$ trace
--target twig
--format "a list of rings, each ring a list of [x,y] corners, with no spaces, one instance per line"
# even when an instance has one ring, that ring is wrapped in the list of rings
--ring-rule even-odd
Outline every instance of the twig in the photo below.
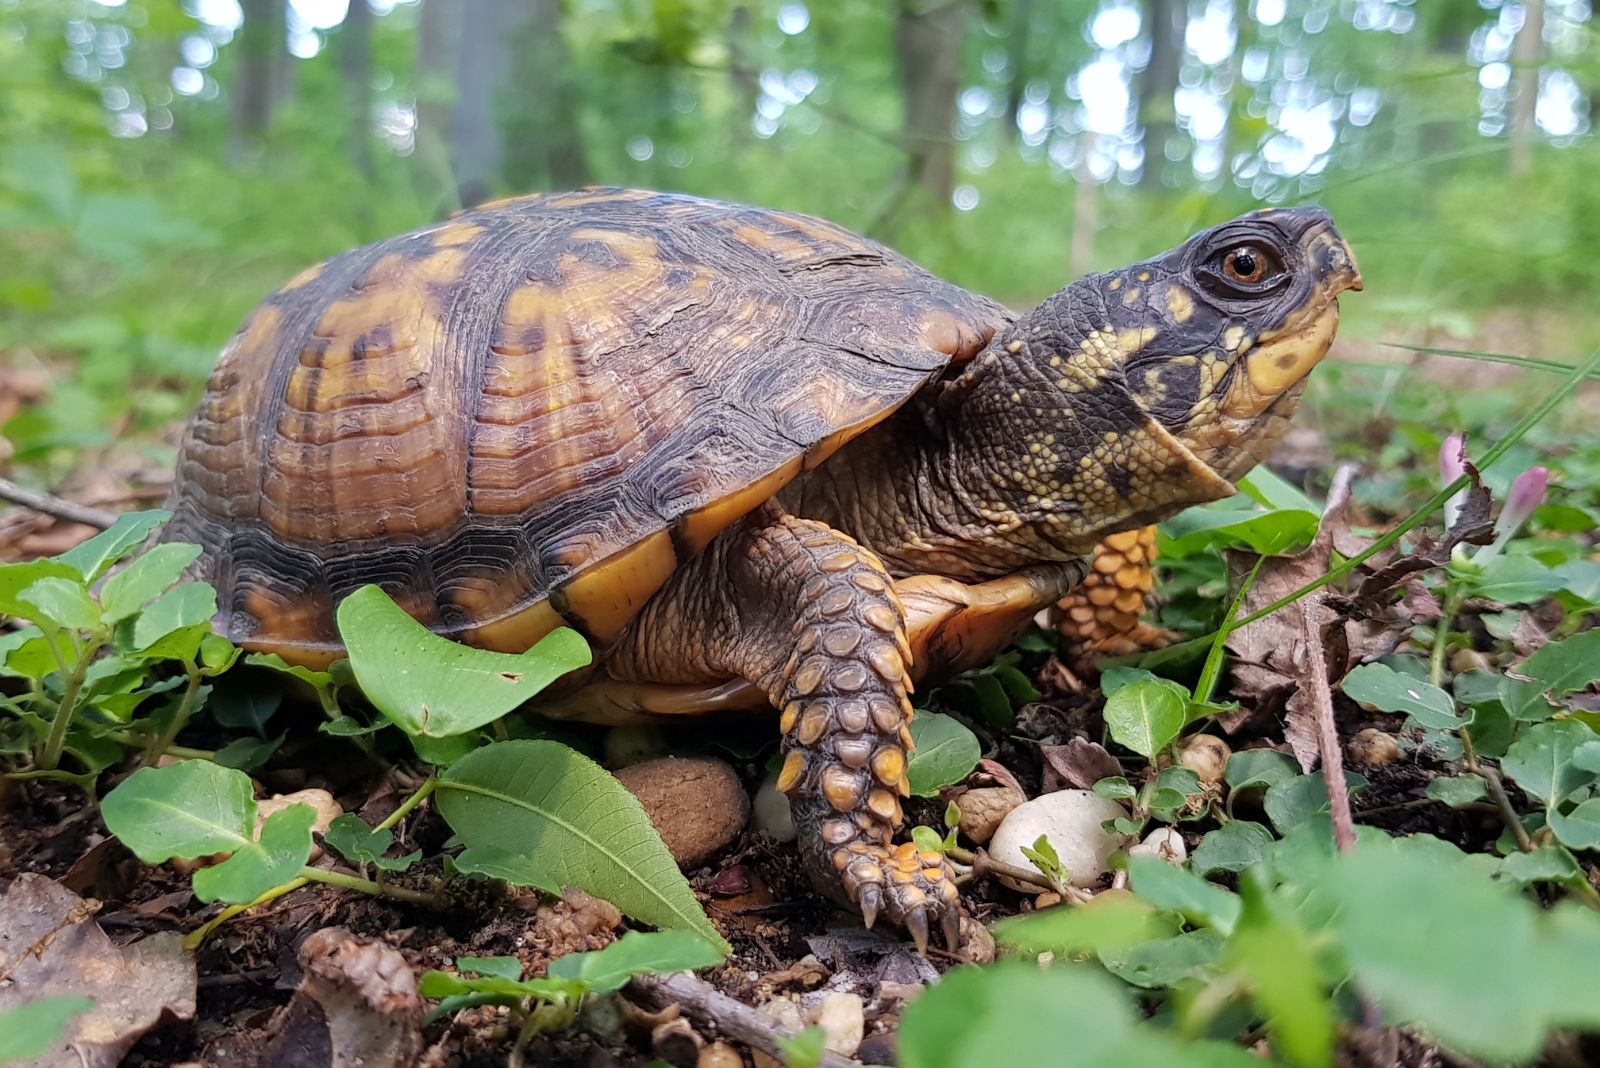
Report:
[[[105,529],[115,522],[116,516],[111,512],[79,504],[49,495],[29,491],[5,478],[0,478],[0,499],[58,519]]]
[[[1302,615],[1307,654],[1307,681],[1315,713],[1322,770],[1331,812],[1335,842],[1341,853],[1352,850],[1356,843],[1354,826],[1328,678],[1322,639],[1322,622],[1328,611],[1321,594],[1309,597]]]
[[[797,1037],[753,1009],[721,993],[707,983],[688,973],[636,976],[629,984],[629,991],[658,1008],[676,1004],[688,1016],[781,1062],[784,1057],[775,1040]],[[860,1063],[825,1050],[818,1063],[821,1068],[854,1068]]]

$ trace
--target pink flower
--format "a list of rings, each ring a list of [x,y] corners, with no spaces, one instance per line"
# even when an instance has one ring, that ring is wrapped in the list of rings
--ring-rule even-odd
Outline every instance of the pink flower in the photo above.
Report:
[[[1492,557],[1501,551],[1505,545],[1529,519],[1546,498],[1549,480],[1549,472],[1545,467],[1535,466],[1524,471],[1514,480],[1505,503],[1496,522],[1494,543],[1479,552],[1477,559]]]
[[[1442,443],[1439,454],[1439,466],[1444,485],[1450,485],[1467,473],[1466,434],[1452,434]],[[1449,529],[1454,526],[1466,499],[1467,490],[1463,489],[1447,500],[1444,507],[1445,529]]]

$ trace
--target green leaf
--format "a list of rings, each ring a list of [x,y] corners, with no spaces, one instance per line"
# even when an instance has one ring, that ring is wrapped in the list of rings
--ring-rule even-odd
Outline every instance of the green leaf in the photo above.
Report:
[[[1262,861],[1266,848],[1274,841],[1271,831],[1261,824],[1242,820],[1234,820],[1206,835],[1195,849],[1191,862],[1193,870],[1203,877],[1219,871],[1238,873]]]
[[[284,733],[272,739],[248,738],[238,738],[213,753],[212,760],[221,766],[247,772],[263,765],[275,754],[287,737]]]
[[[549,975],[553,978],[570,979],[582,983],[590,993],[603,994],[618,990],[636,975],[690,971],[712,966],[721,962],[726,954],[692,930],[665,930],[656,932],[628,931],[622,938],[601,950],[563,956],[550,964]]]
[[[0,565],[0,616],[25,617],[32,607],[19,600],[19,595],[40,580],[48,578],[65,579],[81,586],[81,579],[76,570],[69,566],[56,560],[41,559],[25,562]]]
[[[1466,584],[1472,594],[1501,604],[1516,605],[1536,602],[1565,586],[1565,580],[1557,573],[1531,557],[1499,555],[1488,561]]]
[[[1497,876],[1520,888],[1537,883],[1554,883],[1571,887],[1586,881],[1583,871],[1574,855],[1566,848],[1557,844],[1538,845],[1532,852],[1513,851],[1500,862]]]
[[[1334,1014],[1317,967],[1316,957],[1305,932],[1275,915],[1267,901],[1263,879],[1246,877],[1241,883],[1244,906],[1237,927],[1227,944],[1226,956],[1230,965],[1246,976],[1253,999],[1269,1023],[1272,1045],[1288,1062],[1308,1068],[1323,1068],[1331,1062],[1334,1038]]]
[[[202,902],[249,903],[267,891],[296,879],[309,859],[312,847],[311,829],[316,817],[315,809],[305,804],[295,804],[274,813],[263,822],[258,839],[239,848],[223,863],[194,872],[192,881],[196,898]]]
[[[251,843],[256,809],[251,781],[246,774],[203,760],[185,760],[163,767],[142,767],[107,794],[102,803],[102,816],[109,831],[146,864],[159,864],[173,857],[192,859],[235,850]]]
[[[1114,800],[1131,800],[1137,796],[1138,791],[1125,776],[1110,776],[1097,780],[1092,787],[1092,791],[1099,796]]]
[[[219,681],[207,706],[212,718],[218,725],[231,730],[245,730],[258,735],[263,733],[266,724],[281,705],[282,694],[276,687],[275,680],[263,687],[260,676],[250,678],[247,672],[244,678],[233,674]]]
[[[920,710],[909,726],[914,746],[908,762],[908,775],[911,792],[916,796],[933,796],[941,788],[966,779],[981,757],[981,745],[971,730],[951,716]]]
[[[57,557],[60,562],[70,565],[87,585],[96,582],[107,570],[134,550],[147,539],[150,534],[170,518],[170,513],[162,510],[147,510],[124,513],[118,516],[112,526]]]
[[[329,690],[334,684],[334,678],[330,671],[318,671],[298,665],[291,665],[277,654],[250,653],[244,657],[246,665],[265,668],[294,678],[319,691]]]
[[[1588,727],[1574,719],[1539,723],[1528,729],[1511,745],[1502,761],[1502,771],[1513,779],[1525,792],[1543,801],[1548,809],[1558,805],[1580,787],[1594,780],[1596,774],[1574,764],[1571,759],[1580,746],[1600,738]]]
[[[1099,953],[1124,951],[1147,941],[1175,934],[1174,924],[1147,902],[1128,894],[1101,894],[1081,906],[1053,908],[1002,920],[990,930],[999,945],[1027,954],[1047,952],[1063,954],[1091,951]]]
[[[1563,814],[1554,808],[1547,812],[1547,824],[1562,843],[1573,849],[1600,849],[1600,798],[1590,798],[1577,805],[1570,814]]]
[[[813,1025],[806,1028],[794,1037],[776,1036],[774,1040],[782,1056],[785,1068],[819,1068],[826,1050],[827,1033],[820,1027]]]
[[[61,1045],[74,1018],[93,1009],[96,1002],[84,996],[73,994],[59,994],[40,997],[0,1011],[0,1063],[16,1061],[30,1061],[41,1058],[52,1049]]]
[[[1445,804],[1452,808],[1460,808],[1485,798],[1487,791],[1487,783],[1481,776],[1471,773],[1464,773],[1458,776],[1441,776],[1433,779],[1428,783],[1425,793],[1428,798]]]
[[[1203,507],[1191,508],[1166,521],[1162,526],[1171,539],[1169,549],[1174,555],[1187,556],[1204,549],[1245,547],[1258,555],[1277,555],[1297,552],[1311,544],[1319,527],[1320,517],[1316,511],[1287,508],[1264,511],[1239,498],[1230,498]]]
[[[393,842],[393,833],[388,828],[373,828],[354,813],[345,813],[334,819],[323,837],[324,843],[354,863],[372,865],[384,871],[401,872],[409,869],[421,856],[420,850],[399,858],[389,858],[385,854]]]
[[[490,849],[522,858],[529,866],[546,874],[542,885],[573,886],[610,901],[628,915],[658,927],[694,929],[724,951],[727,946],[701,910],[694,895],[638,801],[599,765],[557,742],[533,740],[496,743],[478,749],[459,760],[442,774],[436,796],[440,813],[469,848]]]
[[[1384,712],[1409,714],[1421,725],[1438,729],[1455,730],[1465,722],[1455,714],[1454,698],[1441,688],[1401,673],[1384,663],[1371,663],[1359,666],[1348,673],[1341,685],[1346,695],[1361,704]]]
[[[1281,782],[1268,789],[1263,801],[1266,812],[1275,830],[1281,835],[1286,835],[1297,826],[1317,814],[1328,812],[1330,808],[1323,775],[1319,772]],[[1345,776],[1348,791],[1353,794],[1367,784],[1366,778],[1357,773],[1346,771]]]
[[[36,582],[20,594],[18,599],[25,605],[22,616],[49,629],[53,627],[82,631],[94,630],[100,623],[100,610],[76,579],[44,578]]]
[[[1185,980],[1210,973],[1225,944],[1224,936],[1212,929],[1205,928],[1136,944],[1123,952],[1101,952],[1101,960],[1107,970],[1129,984],[1145,989],[1157,989],[1173,986]]]
[[[1232,932],[1240,914],[1241,902],[1237,896],[1205,880],[1187,869],[1176,867],[1156,857],[1129,857],[1128,866],[1131,889],[1140,897],[1159,907],[1179,912],[1193,923],[1214,928],[1226,936]]]
[[[171,543],[156,546],[139,557],[126,567],[106,580],[100,595],[105,620],[110,623],[135,614],[147,603],[179,581],[183,571],[200,556],[201,548],[193,544]]]
[[[1104,719],[1112,738],[1127,748],[1151,759],[1174,740],[1185,724],[1187,696],[1180,686],[1170,682],[1144,680],[1123,686],[1107,699],[1104,711]]]
[[[1544,646],[1526,660],[1512,668],[1501,684],[1502,701],[1513,720],[1536,721],[1548,719],[1555,711],[1546,699],[1546,695],[1557,698],[1579,691],[1600,680],[1600,628],[1595,628]]]
[[[185,630],[193,634],[193,647],[197,651],[206,628],[217,611],[215,591],[208,583],[192,582],[174,587],[161,595],[135,618],[132,636],[133,648],[151,655],[157,643],[178,631]]]
[[[438,1000],[476,994],[491,995],[497,999],[519,1000],[528,997],[550,1000],[581,997],[584,992],[583,986],[569,980],[553,979],[511,979],[496,975],[485,975],[470,978],[435,970],[424,973],[419,979],[418,990],[423,997]]]
[[[488,957],[457,957],[455,963],[457,970],[464,973],[488,976],[517,981],[521,979],[523,969],[520,960],[513,956],[490,956]]]
[[[341,601],[336,614],[339,633],[347,649],[358,684],[373,706],[408,734],[444,737],[468,732],[489,723],[532,698],[560,676],[589,664],[593,654],[582,636],[568,628],[557,628],[524,654],[514,655],[473,648],[437,636],[404,612],[381,588],[368,584]]]
[[[1268,788],[1300,776],[1301,772],[1291,756],[1269,749],[1251,749],[1234,752],[1229,758],[1225,768],[1224,779],[1234,794],[1253,788]]]

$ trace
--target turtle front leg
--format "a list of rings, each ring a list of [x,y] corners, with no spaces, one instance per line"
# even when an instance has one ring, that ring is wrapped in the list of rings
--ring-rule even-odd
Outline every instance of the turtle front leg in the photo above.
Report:
[[[959,939],[960,904],[952,870],[943,856],[892,842],[904,819],[899,798],[910,795],[906,773],[913,710],[904,611],[882,562],[855,541],[821,523],[789,516],[769,507],[720,536],[702,555],[680,570],[646,608],[607,665],[614,677],[675,683],[727,672],[753,682],[781,712],[784,760],[778,786],[791,797],[805,868],[822,891],[859,909],[869,927],[880,915],[904,927],[922,950],[933,927],[954,947]]]

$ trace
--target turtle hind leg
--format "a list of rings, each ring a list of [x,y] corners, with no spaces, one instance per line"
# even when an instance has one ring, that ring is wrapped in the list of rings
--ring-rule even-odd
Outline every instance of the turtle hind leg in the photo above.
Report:
[[[944,857],[892,841],[904,820],[900,799],[909,795],[906,757],[911,746],[910,655],[904,613],[887,572],[875,555],[823,524],[793,517],[768,507],[719,537],[700,557],[678,572],[641,615],[610,667],[615,676],[675,682],[663,674],[720,671],[750,680],[781,710],[784,761],[778,786],[791,797],[805,868],[820,890],[855,907],[869,924],[881,917],[908,930],[921,949],[934,930],[953,945],[959,937],[960,903],[952,871]]]
[[[1156,527],[1149,526],[1106,537],[1096,548],[1091,567],[1081,585],[1059,601],[1052,615],[1065,642],[1064,657],[1075,672],[1093,674],[1097,659],[1127,655],[1171,645],[1176,635],[1141,618],[1151,606],[1156,554]]]

